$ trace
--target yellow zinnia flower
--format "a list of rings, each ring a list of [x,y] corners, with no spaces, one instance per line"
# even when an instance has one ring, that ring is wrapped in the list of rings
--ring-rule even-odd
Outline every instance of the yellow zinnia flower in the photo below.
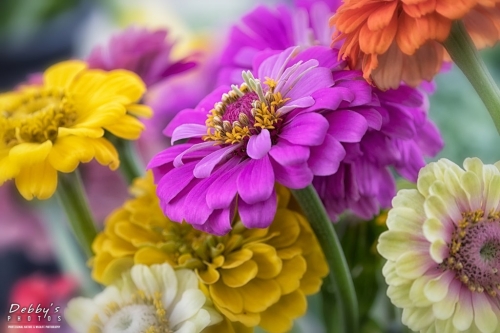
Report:
[[[145,92],[145,86],[139,77],[131,72],[120,70],[109,72],[87,69],[86,63],[79,61],[67,61],[55,65],[46,70],[43,76],[43,84],[38,86],[23,86],[18,90],[0,95],[0,186],[8,179],[15,178],[16,186],[24,198],[30,200],[34,197],[45,199],[51,197],[57,187],[57,171],[68,173],[74,171],[81,162],[88,162],[95,158],[101,165],[107,165],[113,170],[118,167],[119,161],[116,149],[104,136],[105,131],[123,139],[137,139],[144,128],[143,124],[132,115],[127,114],[127,110],[137,115],[147,116],[152,112],[145,106],[135,104]]]
[[[135,198],[128,201],[108,217],[104,231],[98,236],[93,245],[96,255],[93,261],[93,278],[101,283],[109,284],[119,278],[123,272],[135,264],[145,264],[168,263],[177,268],[187,268],[195,270],[200,281],[217,309],[226,317],[223,323],[213,327],[211,332],[241,332],[258,325],[270,332],[287,332],[292,326],[293,320],[305,313],[307,305],[305,295],[316,293],[320,288],[323,277],[327,275],[328,269],[323,253],[307,221],[296,208],[289,191],[283,187],[278,188],[279,195],[278,210],[274,221],[268,229],[246,229],[237,218],[231,232],[224,236],[214,236],[194,229],[191,225],[171,222],[161,211],[152,178],[150,173],[147,178],[137,180],[132,188]]]

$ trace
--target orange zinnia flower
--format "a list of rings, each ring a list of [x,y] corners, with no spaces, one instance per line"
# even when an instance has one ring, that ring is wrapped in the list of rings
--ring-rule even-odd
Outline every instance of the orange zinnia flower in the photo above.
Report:
[[[492,45],[500,39],[500,0],[346,0],[330,20],[330,25],[335,25],[337,30],[333,36],[336,41],[345,40],[341,48],[341,56],[348,59],[351,68],[362,68],[365,79],[376,84],[380,89],[397,88],[402,80],[412,86],[417,86],[423,80],[429,81],[440,70],[443,60],[448,55],[440,42],[444,42],[450,33],[453,20],[462,19],[471,37],[479,48]]]

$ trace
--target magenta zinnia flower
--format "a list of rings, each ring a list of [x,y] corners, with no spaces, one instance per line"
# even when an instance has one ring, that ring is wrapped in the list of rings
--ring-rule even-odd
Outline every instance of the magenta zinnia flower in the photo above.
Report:
[[[172,136],[172,141],[190,139],[187,143],[171,147],[153,158],[149,165],[153,170],[158,187],[157,191],[164,213],[174,221],[186,221],[198,228],[214,234],[225,234],[230,230],[233,215],[237,209],[243,224],[249,228],[267,227],[273,219],[276,209],[276,195],[274,187],[276,182],[292,189],[301,189],[311,184],[314,176],[334,175],[347,153],[341,143],[357,143],[371,126],[378,126],[374,120],[381,117],[374,108],[377,104],[371,93],[371,87],[362,80],[358,80],[361,74],[342,70],[346,63],[337,60],[337,53],[326,47],[318,46],[299,53],[296,48],[290,48],[282,52],[256,62],[257,79],[250,71],[243,72],[244,83],[237,86],[219,88],[207,97],[194,109],[188,109],[179,113],[166,130],[166,134]]]
[[[105,70],[124,69],[131,71],[139,75],[148,87],[160,81],[169,76],[183,72],[190,69],[195,66],[194,62],[186,58],[175,61],[171,59],[171,52],[174,44],[166,41],[167,31],[163,30],[158,30],[150,31],[144,28],[132,26],[112,37],[107,45],[95,47],[91,52],[87,60],[90,68],[96,68]]]
[[[373,123],[359,143],[342,143],[347,155],[342,161],[337,172],[332,175],[315,177],[314,184],[331,218],[336,221],[339,214],[348,209],[363,218],[369,219],[380,211],[380,208],[388,208],[396,192],[395,181],[390,169],[394,168],[402,176],[412,181],[416,181],[418,170],[425,165],[424,156],[434,156],[442,149],[443,143],[437,128],[427,117],[428,99],[423,89],[414,89],[403,85],[395,90],[382,91],[376,88],[366,89],[366,93],[376,100],[373,104],[377,111],[367,118]],[[219,75],[219,83],[234,83],[236,74],[251,67],[253,62],[264,56],[291,46],[298,45],[305,50],[316,44],[327,46],[331,43],[330,36],[332,32],[326,22],[338,5],[339,1],[296,0],[298,8],[290,8],[283,6],[272,9],[260,6],[242,18],[241,24],[232,28],[222,58],[223,67]],[[350,71],[353,80],[362,78],[358,72]]]

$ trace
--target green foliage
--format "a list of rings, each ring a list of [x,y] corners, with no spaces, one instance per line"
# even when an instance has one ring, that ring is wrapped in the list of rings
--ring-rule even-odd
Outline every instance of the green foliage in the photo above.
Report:
[[[345,255],[350,268],[356,290],[360,313],[361,322],[362,326],[367,325],[367,329],[374,326],[370,317],[370,313],[379,289],[379,277],[381,270],[383,259],[376,250],[377,239],[382,232],[386,230],[385,221],[385,214],[383,213],[378,217],[371,221],[361,221],[347,217],[341,221],[337,227]]]

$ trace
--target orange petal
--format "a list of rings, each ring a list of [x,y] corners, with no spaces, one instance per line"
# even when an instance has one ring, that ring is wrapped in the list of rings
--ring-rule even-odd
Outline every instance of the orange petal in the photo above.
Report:
[[[380,30],[375,31],[371,31],[367,25],[363,26],[360,31],[359,38],[359,42],[361,51],[368,53],[374,53],[381,54],[387,51],[389,47],[394,39],[398,30],[398,22],[397,17],[394,13],[391,20],[387,26]]]
[[[476,4],[476,0],[439,0],[436,5],[436,12],[442,15],[447,18],[452,19],[460,19],[470,11]]]
[[[396,15],[396,9],[398,5],[398,1],[393,1],[388,3],[381,6],[373,11],[368,18],[367,23],[368,28],[372,31],[380,30],[388,26]]]

